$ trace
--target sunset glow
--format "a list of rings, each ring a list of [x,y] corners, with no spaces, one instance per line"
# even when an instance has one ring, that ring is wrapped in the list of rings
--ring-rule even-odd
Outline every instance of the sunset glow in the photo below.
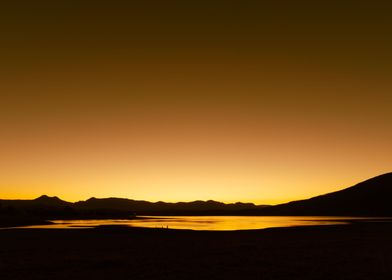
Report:
[[[26,2],[22,7],[8,3],[12,12],[0,17],[0,26],[5,27],[1,48],[2,62],[0,80],[0,198],[35,198],[42,194],[55,195],[70,202],[95,197],[121,197],[154,201],[169,201],[216,200],[226,202],[253,202],[259,204],[275,204],[338,190],[374,176],[391,171],[392,141],[392,90],[390,62],[390,27],[385,21],[390,15],[380,9],[376,15],[360,4],[348,13],[331,5],[328,18],[335,18],[331,25],[319,16],[320,6],[310,15],[301,5],[281,8],[250,4],[239,9],[232,3],[224,5],[184,4],[176,10],[158,0],[154,5],[140,4],[121,4],[108,8],[100,1],[91,6],[65,2],[61,8]],[[282,17],[267,17],[271,10]]]

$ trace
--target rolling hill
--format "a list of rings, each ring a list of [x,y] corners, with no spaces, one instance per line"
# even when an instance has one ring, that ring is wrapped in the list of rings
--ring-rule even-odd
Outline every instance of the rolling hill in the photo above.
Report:
[[[388,173],[370,179],[348,188],[338,191],[304,200],[296,201],[269,207],[261,210],[259,214],[266,215],[320,215],[343,216],[392,216],[392,173]]]

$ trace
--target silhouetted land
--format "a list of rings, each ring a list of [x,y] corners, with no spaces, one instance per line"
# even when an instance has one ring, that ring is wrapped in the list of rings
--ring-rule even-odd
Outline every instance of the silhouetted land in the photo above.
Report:
[[[356,279],[392,279],[392,223],[362,223],[350,225],[269,229],[263,230],[220,232],[203,232],[178,230],[105,227],[94,229],[57,230],[53,229],[0,229],[0,279],[57,279],[62,280],[77,279],[269,279],[273,280],[286,279]]]
[[[315,216],[319,215],[332,216],[392,216],[392,205],[391,201],[392,195],[392,173],[388,173],[370,179],[348,188],[335,192],[307,199],[269,207],[260,210],[259,213],[265,215],[302,215]]]
[[[126,219],[131,218],[136,215],[243,215],[251,211],[258,210],[267,206],[261,205],[255,205],[251,203],[237,203],[227,204],[215,201],[203,201],[183,202],[173,203],[140,201],[120,198],[101,198],[103,199],[92,198],[74,203],[64,201],[56,197],[51,197],[45,195],[33,200],[0,200],[0,227],[8,225],[13,218],[13,225],[18,221],[24,221],[20,225],[25,225],[29,220],[33,225],[35,220],[41,223],[48,220],[63,219]]]

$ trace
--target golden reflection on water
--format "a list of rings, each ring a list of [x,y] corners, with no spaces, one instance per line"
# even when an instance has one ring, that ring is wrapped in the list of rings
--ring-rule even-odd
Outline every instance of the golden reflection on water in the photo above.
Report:
[[[114,219],[102,220],[56,220],[50,225],[26,226],[22,228],[46,228],[61,229],[84,228],[89,228],[104,225],[121,225],[137,227],[162,228],[179,229],[204,230],[238,230],[261,229],[275,227],[308,226],[315,225],[321,225],[342,224],[347,223],[347,220],[362,219],[350,217],[337,217],[289,216],[202,216],[150,216],[146,217],[141,217],[137,219],[123,220]]]

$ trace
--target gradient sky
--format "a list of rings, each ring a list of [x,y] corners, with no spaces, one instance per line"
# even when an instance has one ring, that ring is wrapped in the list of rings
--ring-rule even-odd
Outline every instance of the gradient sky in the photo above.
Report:
[[[69,201],[110,196],[157,201],[184,201],[213,199],[228,202],[238,201],[273,204],[334,191],[391,170],[392,158],[392,35],[392,7],[384,1],[143,1],[3,0],[0,7],[0,198],[33,198],[43,194],[56,195]]]

